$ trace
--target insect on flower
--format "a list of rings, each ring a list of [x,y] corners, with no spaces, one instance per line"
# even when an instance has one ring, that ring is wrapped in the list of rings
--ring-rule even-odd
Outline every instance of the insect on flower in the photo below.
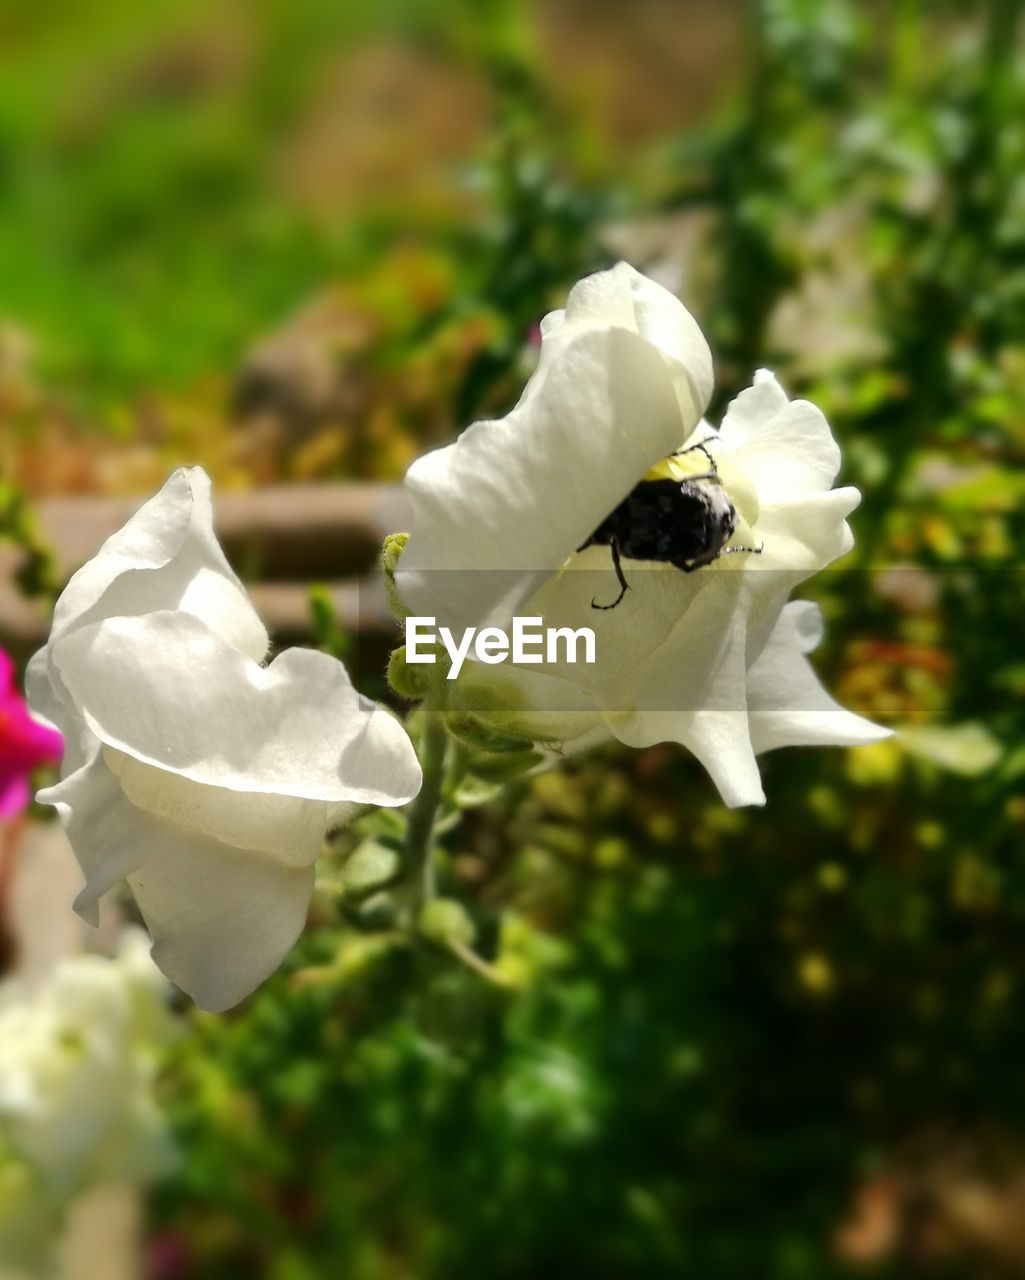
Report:
[[[717,429],[703,418],[713,386],[711,352],[693,317],[673,295],[625,263],[577,282],[562,309],[544,317],[539,363],[524,393],[505,418],[474,423],[453,444],[418,458],[406,478],[414,519],[393,579],[405,614],[430,617],[451,630],[507,626],[519,614],[575,630],[588,618],[595,635],[595,663],[550,663],[544,671],[466,661],[451,698],[479,720],[519,739],[572,754],[612,737],[633,748],[674,741],[698,756],[729,806],[765,803],[756,757],[781,746],[869,743],[888,734],[842,709],[824,691],[808,658],[822,636],[821,618],[812,604],[786,601],[792,590],[851,549],[853,538],[847,519],[861,496],[850,486],[834,488],[841,454],[824,414],[809,401],[791,399],[766,369],[729,404]]]
[[[621,565],[621,558],[667,563],[689,574],[724,555],[738,553],[760,554],[763,547],[727,546],[737,527],[737,510],[722,483],[715,460],[704,443],[697,443],[676,452],[646,475],[577,550],[593,545],[609,546],[620,590],[615,600],[605,606],[592,600],[592,609],[609,610],[619,605],[629,587]],[[709,470],[682,478],[671,461],[699,452],[707,461]]]

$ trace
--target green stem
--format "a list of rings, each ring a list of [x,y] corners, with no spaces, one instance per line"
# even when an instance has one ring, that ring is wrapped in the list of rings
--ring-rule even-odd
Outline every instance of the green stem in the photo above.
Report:
[[[454,805],[455,793],[467,767],[469,754],[464,747],[450,738],[444,722],[445,686],[435,686],[424,699],[422,710],[424,724],[420,745],[420,756],[423,778],[421,789],[409,812],[405,848],[409,889],[410,925],[415,938],[423,906],[434,897],[434,840],[443,810]],[[509,989],[512,985],[506,976],[468,946],[450,938],[443,944],[449,953],[495,987]],[[447,819],[458,818],[458,812],[451,808]]]
[[[424,902],[430,899],[434,893],[433,836],[445,781],[448,737],[442,714],[441,698],[428,696],[423,707],[424,727],[421,745],[421,761],[423,781],[420,791],[410,810],[405,845],[407,873],[411,879],[411,896],[414,924]]]
[[[455,940],[449,940],[446,945],[449,952],[462,963],[493,986],[506,990],[512,989],[514,983],[492,964],[487,961],[470,947]]]

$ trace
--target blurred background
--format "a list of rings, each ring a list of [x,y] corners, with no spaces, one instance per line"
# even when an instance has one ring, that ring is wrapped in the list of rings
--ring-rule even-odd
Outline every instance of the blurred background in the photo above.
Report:
[[[523,0],[381,0],[371,7],[323,0],[99,0],[48,6],[0,3],[0,544],[0,643],[22,660],[43,637],[54,590],[175,464],[202,462],[220,487],[227,544],[279,634],[359,657],[360,681],[374,695],[391,632],[354,582],[373,567],[379,506],[417,453],[514,401],[534,358],[537,321],[580,275],[625,257],[680,294],[706,331],[718,364],[713,420],[762,363],[824,408],[845,453],[845,480],[863,489],[852,556],[809,586],[829,622],[817,666],[842,703],[903,730],[899,739],[853,752],[785,752],[765,759],[767,810],[725,812],[700,768],[675,747],[597,753],[501,795],[450,840],[446,876],[475,912],[488,954],[521,984],[511,995],[443,962],[417,962],[358,928],[325,890],[287,967],[232,1017],[180,1013],[186,1029],[161,1056],[160,1097],[180,1158],[133,1213],[138,1276],[279,1280],[534,1280],[561,1267],[594,1280],[823,1280],[852,1276],[1019,1277],[1025,1273],[1025,676],[1022,556],[1025,506],[1025,52],[1018,0]],[[35,938],[66,929],[67,883],[42,857],[17,931]],[[20,862],[53,835],[37,813],[26,825]]]

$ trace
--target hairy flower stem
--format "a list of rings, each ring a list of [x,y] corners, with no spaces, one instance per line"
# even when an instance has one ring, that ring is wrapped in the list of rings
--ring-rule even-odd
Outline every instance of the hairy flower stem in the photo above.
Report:
[[[446,760],[449,741],[442,714],[441,697],[430,693],[423,704],[424,726],[420,751],[423,782],[419,794],[410,808],[405,846],[407,874],[411,877],[411,897],[414,924],[423,905],[434,893],[433,838],[436,820],[441,803],[446,773]]]

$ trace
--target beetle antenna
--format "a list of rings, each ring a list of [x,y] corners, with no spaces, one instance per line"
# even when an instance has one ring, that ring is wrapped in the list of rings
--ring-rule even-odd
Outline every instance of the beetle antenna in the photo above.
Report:
[[[710,465],[711,471],[705,475],[689,478],[694,479],[702,479],[714,477],[718,475],[717,466],[714,458],[709,451],[704,442],[697,443],[675,451],[669,456],[676,457],[680,457],[695,451],[699,451],[703,453]]]

